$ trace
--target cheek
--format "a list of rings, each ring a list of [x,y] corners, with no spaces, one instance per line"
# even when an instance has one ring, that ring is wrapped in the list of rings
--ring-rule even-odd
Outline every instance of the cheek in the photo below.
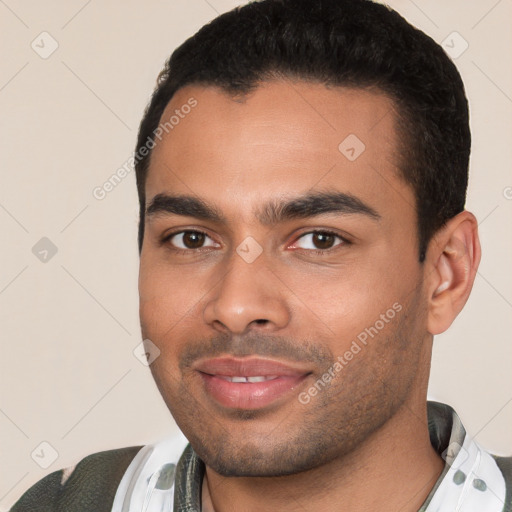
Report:
[[[412,283],[412,275],[407,275],[407,270],[395,268],[391,265],[380,265],[374,259],[372,264],[342,269],[326,278],[326,276],[309,276],[297,281],[294,290],[302,303],[301,307],[306,317],[310,318],[316,327],[324,328],[325,338],[332,340],[330,349],[337,354],[346,350],[354,340],[362,340],[385,339],[391,332],[396,330],[404,314],[406,304],[411,298],[411,284],[407,287],[405,283]]]
[[[158,330],[157,326],[164,323],[176,322],[194,308],[199,296],[195,291],[194,278],[183,278],[183,272],[178,269],[173,270],[170,266],[141,260],[139,279],[139,307],[141,320],[145,326],[153,331]]]
[[[177,308],[180,298],[174,291],[172,281],[154,265],[146,265],[141,263],[139,278],[139,311],[141,330],[143,339],[149,339],[159,349],[159,355],[149,366],[157,385],[165,397],[169,392],[168,388],[174,389],[177,372],[177,354],[180,349],[180,341],[185,323],[183,319],[184,313]]]
[[[139,312],[143,336],[160,343],[165,334],[177,320],[180,313],[176,308],[176,304],[179,299],[176,290],[176,286],[171,277],[164,272],[157,264],[153,264],[147,259],[141,259],[141,264],[139,274]]]

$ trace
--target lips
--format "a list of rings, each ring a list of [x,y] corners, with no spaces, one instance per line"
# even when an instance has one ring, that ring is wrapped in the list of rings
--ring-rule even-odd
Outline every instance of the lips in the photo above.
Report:
[[[250,410],[263,408],[277,401],[294,395],[293,390],[312,372],[306,368],[287,364],[273,360],[258,358],[242,358],[225,357],[200,361],[193,367],[202,378],[207,395],[217,403],[228,408]]]

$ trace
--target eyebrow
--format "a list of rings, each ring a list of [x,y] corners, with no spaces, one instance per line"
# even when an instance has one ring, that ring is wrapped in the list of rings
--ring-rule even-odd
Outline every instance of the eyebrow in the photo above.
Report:
[[[261,208],[255,211],[255,216],[262,225],[273,225],[295,219],[304,219],[324,214],[356,214],[365,216],[376,221],[382,219],[377,211],[355,196],[340,192],[313,192],[289,199],[274,199],[269,201]],[[193,196],[183,195],[177,195],[157,194],[147,206],[145,214],[149,217],[170,214],[192,217],[227,225],[227,220],[220,210],[204,201]]]

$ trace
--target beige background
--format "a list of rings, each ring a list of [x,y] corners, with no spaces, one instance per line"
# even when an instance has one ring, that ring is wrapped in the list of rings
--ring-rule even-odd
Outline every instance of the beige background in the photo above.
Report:
[[[91,195],[132,155],[139,121],[161,65],[174,48],[209,20],[241,2],[227,0],[115,1],[56,0],[47,2],[0,0],[2,63],[0,81],[2,159],[0,198],[0,222],[2,242],[0,273],[1,351],[0,433],[1,437],[0,510],[6,510],[28,486],[47,474],[96,451],[154,441],[176,428],[145,366],[131,353],[140,341],[137,296],[137,198],[132,173],[100,202]],[[512,174],[512,73],[509,61],[512,45],[512,0],[395,0],[389,3],[440,43],[446,39],[459,52],[466,40],[470,47],[456,59],[470,98],[474,141],[468,207],[479,219],[484,255],[471,299],[449,332],[436,339],[430,396],[455,406],[467,428],[482,445],[499,454],[512,453],[512,346],[510,339],[512,312]],[[32,253],[33,246],[45,236],[57,247],[57,253],[44,264]],[[43,54],[52,48],[52,38],[59,44],[55,52],[43,60],[31,46]],[[35,463],[51,461],[54,449],[58,456],[46,470]]]

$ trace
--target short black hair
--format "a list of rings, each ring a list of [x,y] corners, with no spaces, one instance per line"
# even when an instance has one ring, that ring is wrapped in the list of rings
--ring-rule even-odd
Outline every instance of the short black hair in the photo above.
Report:
[[[143,158],[139,153],[158,126],[165,108],[177,90],[187,85],[215,86],[232,95],[247,94],[265,81],[278,77],[297,78],[329,85],[375,89],[388,95],[395,102],[401,139],[399,174],[415,193],[418,230],[419,261],[424,262],[427,247],[432,235],[450,219],[464,209],[466,195],[471,140],[467,99],[459,72],[440,45],[387,6],[368,0],[260,0],[238,7],[219,16],[203,27],[173,52],[159,76],[157,86],[141,121],[136,150],[137,159],[135,166],[140,207],[139,252],[143,244],[145,213],[145,183],[151,156],[150,150]]]

